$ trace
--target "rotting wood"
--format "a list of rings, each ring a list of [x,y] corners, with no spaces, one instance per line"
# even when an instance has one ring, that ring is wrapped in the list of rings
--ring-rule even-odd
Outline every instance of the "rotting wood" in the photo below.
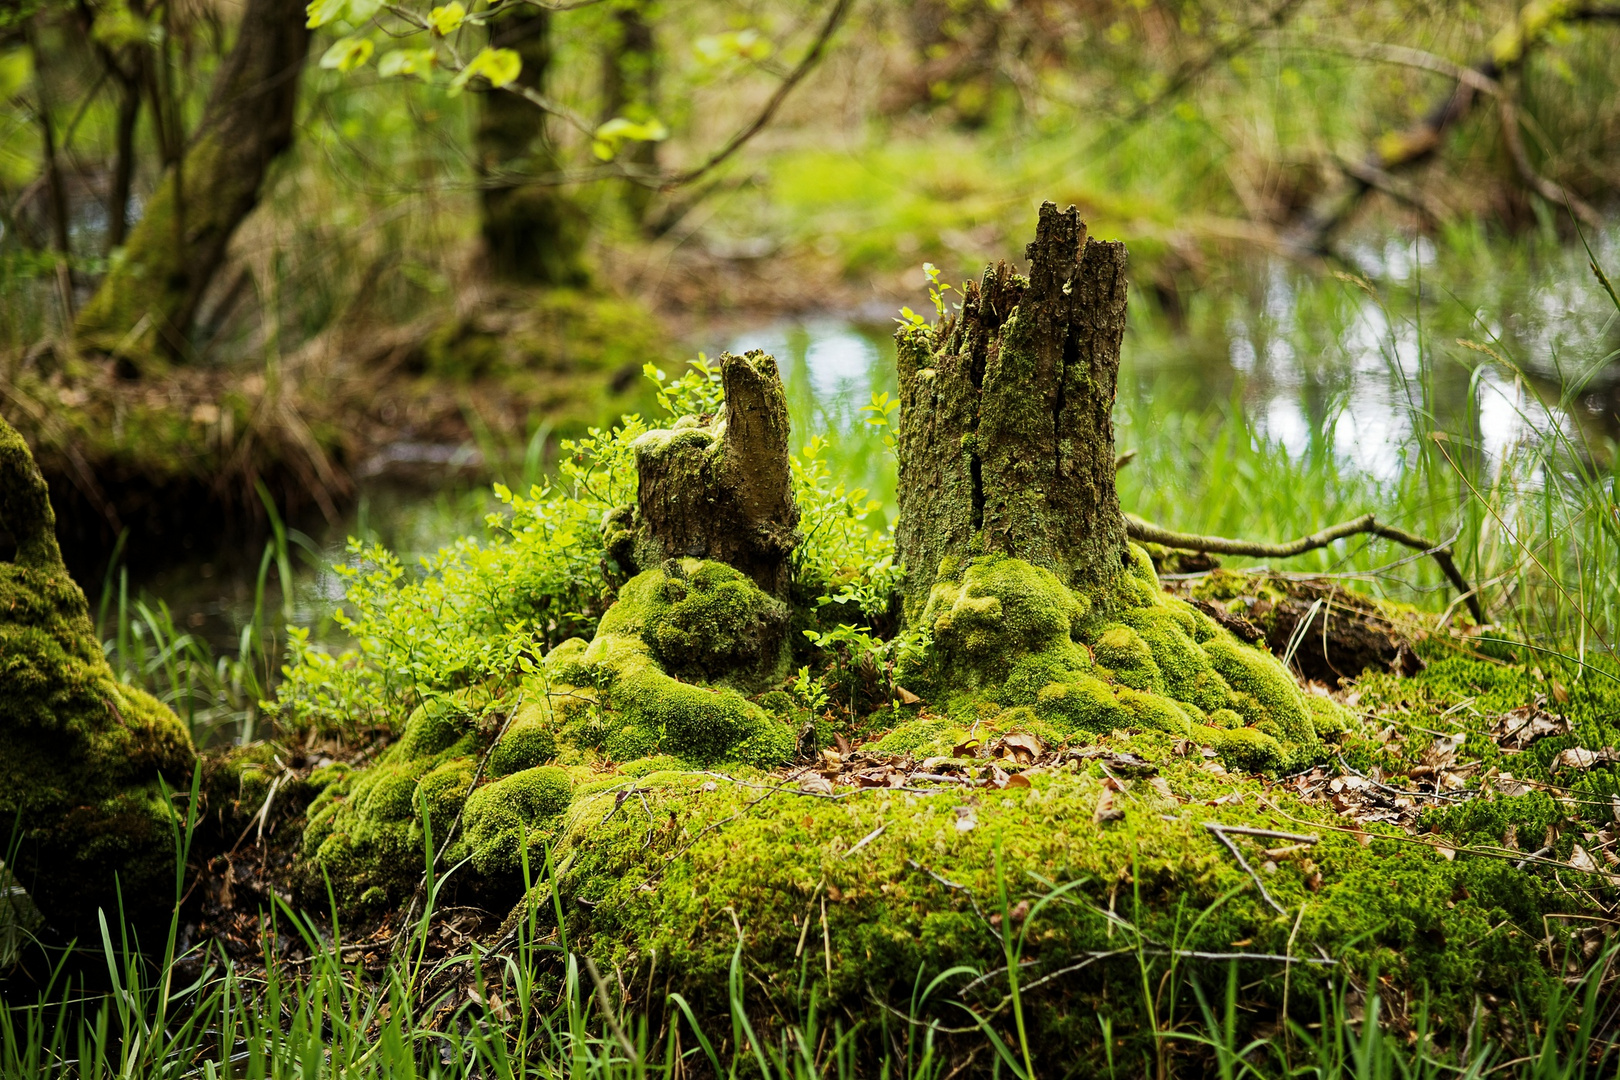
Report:
[[[1477,589],[1470,586],[1456,566],[1449,543],[1439,544],[1378,521],[1375,514],[1370,513],[1287,542],[1269,543],[1174,532],[1126,514],[1126,532],[1135,541],[1194,551],[1264,558],[1288,558],[1323,548],[1336,541],[1353,535],[1368,534],[1386,538],[1431,556],[1450,582],[1458,591],[1476,622],[1483,625],[1488,620]]]

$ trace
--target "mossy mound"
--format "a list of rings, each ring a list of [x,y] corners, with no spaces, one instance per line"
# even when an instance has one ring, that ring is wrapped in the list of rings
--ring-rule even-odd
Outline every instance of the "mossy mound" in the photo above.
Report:
[[[1050,570],[1006,556],[980,556],[963,563],[946,558],[919,621],[934,643],[925,667],[906,676],[934,692],[950,722],[928,717],[903,726],[879,743],[877,748],[943,754],[981,722],[992,731],[1027,730],[1055,744],[1118,728],[1151,727],[1214,746],[1230,764],[1253,769],[1278,769],[1301,763],[1322,752],[1321,733],[1342,730],[1348,717],[1330,701],[1304,693],[1275,656],[1245,644],[1196,608],[1162,592],[1147,553],[1132,545],[1115,586],[1096,597],[1066,588]]]
[[[614,762],[665,754],[700,765],[730,761],[764,768],[781,764],[791,756],[795,738],[788,726],[743,695],[779,682],[787,672],[787,605],[767,595],[738,571],[716,561],[671,560],[632,579],[603,618],[595,639],[588,645],[581,639],[563,643],[547,657],[547,668],[567,697],[559,709],[566,717],[560,738],[578,751],[596,751]],[[683,681],[677,674],[703,678],[704,684]]]
[[[196,758],[187,730],[172,711],[145,692],[117,681],[103,656],[82,591],[67,573],[54,540],[54,522],[44,483],[18,433],[0,421],[0,524],[18,545],[14,562],[0,562],[0,821],[18,823],[21,836],[14,872],[50,924],[67,933],[93,931],[98,907],[115,914],[121,894],[125,911],[137,924],[169,909],[174,899],[175,854],[171,829],[173,811],[161,783],[185,790]]]
[[[779,681],[786,672],[786,606],[722,563],[674,559],[629,581],[604,617],[593,642],[570,638],[546,657],[545,672],[499,701],[475,690],[435,698],[413,711],[398,742],[366,768],[331,767],[311,808],[302,850],[312,866],[327,873],[345,896],[377,904],[396,901],[420,879],[427,842],[422,819],[442,838],[460,813],[462,824],[446,856],[449,865],[468,857],[478,874],[496,881],[515,881],[522,870],[523,836],[537,866],[558,814],[568,806],[575,778],[583,782],[606,763],[661,757],[672,763],[698,767],[725,762],[769,768],[786,762],[794,748],[794,732],[742,692]],[[683,681],[669,671],[708,678],[706,685]],[[481,774],[479,760],[498,731]]]
[[[1539,964],[1540,917],[1561,902],[1547,883],[1500,860],[1455,860],[1402,836],[1358,842],[1332,814],[1309,808],[1251,778],[1239,778],[1171,753],[1169,735],[1145,733],[1106,742],[1162,762],[1160,778],[1117,785],[1098,764],[1031,774],[1031,786],[1000,791],[858,791],[836,800],[786,791],[767,801],[752,787],[687,774],[657,773],[635,781],[648,810],[613,814],[615,791],[580,796],[568,814],[555,854],[568,942],[628,979],[651,968],[713,1016],[725,1016],[727,975],[739,946],[747,968],[749,1011],[758,1018],[804,1006],[804,988],[817,983],[822,1007],[865,1009],[874,998],[906,1013],[915,989],[958,964],[991,973],[1006,964],[997,930],[1010,926],[1023,933],[1024,984],[1067,967],[1070,972],[1025,993],[1032,1038],[1083,1075],[1074,1048],[1098,1046],[1097,1013],[1114,1016],[1115,1031],[1142,1031],[1142,980],[1160,987],[1173,948],[1217,957],[1179,959],[1179,970],[1218,993],[1235,953],[1248,1015],[1262,1015],[1291,992],[1295,1019],[1307,1019],[1327,976],[1378,974],[1427,1000],[1439,1026],[1460,1031],[1474,1014],[1476,995],[1490,993],[1534,1011],[1553,977]],[[1284,914],[1270,906],[1204,822],[1320,834],[1320,842],[1279,852],[1268,867],[1265,846],[1288,848],[1282,841],[1237,838]],[[965,999],[991,1006],[1008,991],[1005,977]],[[1123,816],[1097,825],[1096,810],[1110,799]],[[956,975],[942,991],[964,991],[971,975]],[[1275,958],[1289,955],[1318,962],[1289,965]],[[1511,1003],[1493,1019],[1513,1024]],[[960,1013],[940,1005],[946,1023]]]

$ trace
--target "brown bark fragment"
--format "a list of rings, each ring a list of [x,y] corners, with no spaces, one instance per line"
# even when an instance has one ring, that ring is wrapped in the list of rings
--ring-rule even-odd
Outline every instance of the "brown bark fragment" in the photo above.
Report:
[[[670,558],[689,557],[721,561],[747,574],[764,591],[779,598],[787,595],[791,574],[788,558],[798,541],[798,510],[792,494],[788,454],[789,423],[786,400],[774,358],[757,350],[740,357],[727,353],[720,357],[725,404],[713,422],[649,433],[637,443],[639,486],[634,561],[643,570]]]

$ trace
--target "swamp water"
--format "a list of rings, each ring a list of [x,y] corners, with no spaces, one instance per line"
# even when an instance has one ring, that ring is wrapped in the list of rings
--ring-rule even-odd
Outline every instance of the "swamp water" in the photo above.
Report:
[[[1170,305],[1134,294],[1115,411],[1118,449],[1137,452],[1120,483],[1125,508],[1172,528],[1265,538],[1293,536],[1368,511],[1440,537],[1450,535],[1461,488],[1434,478],[1436,438],[1444,440],[1441,464],[1488,486],[1519,450],[1553,442],[1602,473],[1612,471],[1620,423],[1620,371],[1616,308],[1579,247],[1494,246],[1468,235],[1452,241],[1443,255],[1427,240],[1390,239],[1351,248],[1352,268],[1311,274],[1278,260],[1249,264]],[[470,481],[450,463],[438,490],[371,486],[345,521],[315,537],[290,530],[282,552],[221,552],[213,562],[183,564],[122,585],[108,577],[102,628],[128,619],[137,594],[168,605],[175,633],[189,635],[220,656],[243,652],[244,627],[292,622],[332,638],[331,612],[342,597],[342,581],[329,567],[347,559],[347,536],[379,541],[402,555],[406,565],[463,535],[483,536],[483,515],[499,508],[486,483]],[[879,311],[855,317],[826,316],[716,332],[694,343],[709,355],[760,348],[777,357],[786,384],[797,447],[820,435],[834,477],[892,509],[896,469],[865,407],[896,392],[892,327]],[[521,491],[550,469],[536,441],[526,461],[506,470],[506,482]],[[1620,266],[1620,234],[1612,231],[1593,243],[1599,265]],[[1299,569],[1337,568],[1345,557],[1323,553]],[[279,584],[288,577],[294,586],[284,599]]]

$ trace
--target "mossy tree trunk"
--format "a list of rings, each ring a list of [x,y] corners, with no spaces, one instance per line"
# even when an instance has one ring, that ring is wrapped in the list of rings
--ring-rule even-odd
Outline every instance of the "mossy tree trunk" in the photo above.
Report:
[[[232,234],[256,205],[268,168],[292,143],[297,92],[310,40],[302,0],[247,0],[234,44],[214,83],[200,126],[180,159],[169,169],[147,201],[141,221],[130,233],[122,260],[114,266],[77,319],[75,335],[81,348],[117,356],[139,370],[163,354],[184,359],[187,335],[206,289],[224,260]]]
[[[1089,240],[1074,208],[1060,213],[1050,201],[1040,209],[1036,241],[1028,246],[1029,278],[1014,273],[1003,263],[986,271],[981,283],[967,285],[960,312],[931,327],[907,327],[897,335],[900,384],[898,552],[908,570],[907,617],[920,613],[943,559],[1003,553],[1049,569],[1075,589],[1104,586],[1121,572],[1126,537],[1115,485],[1115,452],[1111,417],[1126,308],[1126,251],[1123,243]]]
[[[790,428],[785,394],[773,357],[755,350],[741,357],[725,353],[721,358],[724,403],[718,416],[641,437],[636,446],[639,484],[635,529],[609,545],[616,558],[645,571],[668,559],[687,557],[723,562],[739,570],[772,597],[786,598],[791,580],[790,555],[797,543],[798,509],[792,493],[788,445]]]
[[[497,278],[539,285],[578,286],[589,281],[582,254],[589,227],[584,213],[554,181],[560,165],[546,134],[545,113],[519,94],[493,90],[484,93],[475,138],[482,193],[482,232],[491,271]],[[492,23],[490,30],[491,46],[516,50],[521,58],[520,84],[543,93],[552,56],[550,11],[518,4],[513,13]]]

